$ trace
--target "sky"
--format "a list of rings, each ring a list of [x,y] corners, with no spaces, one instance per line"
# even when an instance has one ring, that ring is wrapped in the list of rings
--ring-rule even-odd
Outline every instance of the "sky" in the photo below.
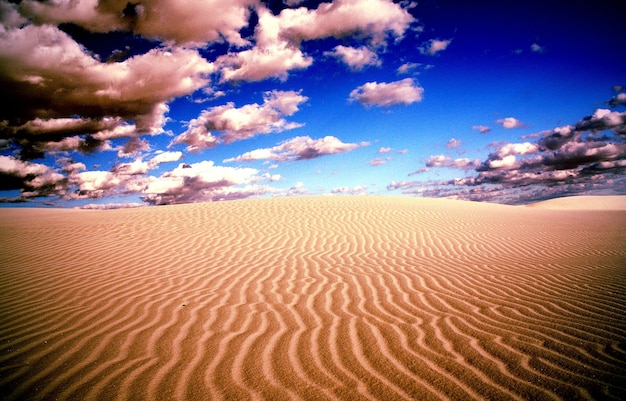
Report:
[[[561,196],[626,193],[626,57],[623,24],[626,19],[626,3],[618,1],[450,1],[334,0],[330,2],[291,0],[160,0],[128,2],[117,0],[0,1],[0,206],[109,208],[298,195],[380,195],[437,197],[520,205]]]

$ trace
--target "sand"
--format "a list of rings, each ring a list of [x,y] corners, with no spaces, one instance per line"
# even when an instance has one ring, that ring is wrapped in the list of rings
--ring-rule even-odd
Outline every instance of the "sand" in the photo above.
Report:
[[[463,400],[467,399],[520,400],[626,399],[626,211],[549,209],[432,199],[357,196],[265,199],[112,210],[0,209],[0,400],[264,400]]]

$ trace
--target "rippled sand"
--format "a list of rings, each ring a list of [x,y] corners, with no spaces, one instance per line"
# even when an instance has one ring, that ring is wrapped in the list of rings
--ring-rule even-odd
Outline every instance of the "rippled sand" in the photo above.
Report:
[[[626,399],[626,210],[558,210],[427,199],[360,196],[250,200],[103,211],[0,208],[0,400],[54,399],[77,400],[224,400],[247,399],[292,400],[565,399]]]

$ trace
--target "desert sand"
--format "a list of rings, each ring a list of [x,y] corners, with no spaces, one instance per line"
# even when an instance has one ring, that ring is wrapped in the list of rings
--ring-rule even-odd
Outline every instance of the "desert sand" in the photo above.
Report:
[[[531,400],[626,399],[626,210],[571,210],[572,200],[561,200],[559,208],[509,206],[436,199],[361,196],[263,199],[112,210],[0,209],[0,400],[367,400]]]

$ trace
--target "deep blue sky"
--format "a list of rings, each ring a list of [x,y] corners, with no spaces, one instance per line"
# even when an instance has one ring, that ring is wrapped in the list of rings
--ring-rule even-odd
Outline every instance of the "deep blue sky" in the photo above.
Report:
[[[626,59],[623,36],[626,6],[616,1],[546,1],[542,2],[341,0],[332,2],[231,0],[199,2],[202,8],[174,1],[155,1],[130,7],[94,1],[12,2],[0,0],[0,79],[4,108],[0,117],[0,198],[5,206],[67,206],[178,203],[263,196],[358,194],[428,196],[519,204],[560,196],[583,194],[626,194],[626,93]]]

